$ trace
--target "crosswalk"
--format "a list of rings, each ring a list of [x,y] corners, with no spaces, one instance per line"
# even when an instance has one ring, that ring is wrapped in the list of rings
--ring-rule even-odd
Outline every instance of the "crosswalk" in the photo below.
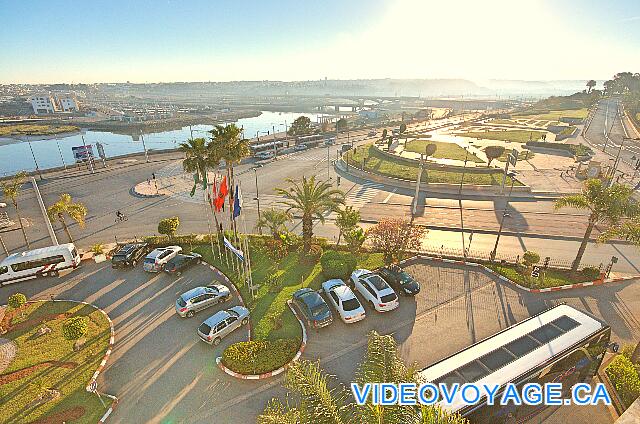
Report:
[[[358,210],[375,198],[384,187],[382,184],[371,182],[365,182],[361,185],[356,183],[345,196],[345,202],[347,206],[352,206],[353,208]]]

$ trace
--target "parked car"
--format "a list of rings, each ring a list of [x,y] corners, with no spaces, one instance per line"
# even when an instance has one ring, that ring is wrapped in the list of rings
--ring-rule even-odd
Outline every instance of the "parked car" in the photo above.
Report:
[[[381,312],[391,311],[399,306],[398,298],[395,292],[382,277],[365,269],[356,269],[351,275],[350,279],[356,289],[376,311]]]
[[[212,285],[204,287],[197,287],[190,290],[181,295],[176,301],[175,308],[179,316],[189,318],[194,316],[196,312],[231,299],[231,294],[229,289],[223,285]]]
[[[338,313],[343,322],[348,323],[353,323],[364,319],[366,316],[365,310],[351,289],[340,279],[333,279],[323,282],[322,288]]]
[[[123,245],[111,258],[112,268],[135,267],[139,260],[148,253],[148,247],[147,243],[131,243]]]
[[[378,269],[376,272],[379,275],[393,288],[398,292],[410,296],[414,296],[420,292],[420,285],[412,276],[399,266],[395,265],[392,265]]]
[[[328,138],[324,140],[324,145],[327,146],[335,145],[336,141],[336,138],[334,137],[330,138]]]
[[[202,260],[202,256],[197,253],[190,253],[188,254],[178,254],[170,260],[164,265],[164,271],[170,273],[176,273],[180,274],[184,270],[189,267],[195,264],[199,264]]]
[[[300,311],[307,321],[309,326],[318,329],[330,325],[333,321],[333,317],[329,307],[320,294],[308,287],[297,290],[293,295],[292,300],[293,305]]]
[[[368,133],[368,137],[372,137],[376,136],[377,132],[374,130],[370,130]]]
[[[305,144],[298,144],[294,147],[295,151],[303,151],[308,149],[308,146]]]
[[[249,310],[241,306],[234,306],[232,308],[218,312],[203,322],[198,328],[197,332],[199,337],[205,342],[211,345],[218,345],[222,339],[236,329],[249,323]]]
[[[163,268],[166,263],[177,255],[183,249],[179,246],[167,246],[169,247],[158,248],[154,250],[146,256],[143,265],[143,269],[148,272],[160,272]]]

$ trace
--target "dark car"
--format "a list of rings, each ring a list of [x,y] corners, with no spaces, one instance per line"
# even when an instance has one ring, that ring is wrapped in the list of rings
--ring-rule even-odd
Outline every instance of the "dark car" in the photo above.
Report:
[[[167,262],[164,266],[164,271],[171,273],[181,273],[185,269],[189,267],[194,264],[200,263],[202,259],[201,255],[194,253],[187,254],[179,254]]]
[[[318,329],[329,325],[334,321],[329,307],[320,294],[309,288],[303,288],[298,290],[293,294],[292,301],[295,306],[304,316],[309,326]]]
[[[420,285],[413,277],[400,267],[396,265],[391,265],[391,266],[380,268],[376,273],[386,280],[392,287],[402,294],[410,296],[414,296],[420,292]]]
[[[123,246],[114,254],[111,260],[112,268],[134,267],[139,261],[142,258],[148,253],[148,247],[147,243],[130,243]]]

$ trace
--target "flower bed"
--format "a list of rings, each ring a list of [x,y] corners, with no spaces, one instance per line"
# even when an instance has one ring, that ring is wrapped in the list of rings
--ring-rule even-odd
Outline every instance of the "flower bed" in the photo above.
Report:
[[[300,346],[300,340],[296,338],[290,339],[278,339],[273,341],[267,340],[256,340],[252,341],[235,343],[226,348],[222,356],[222,364],[231,370],[241,374],[250,375],[255,375],[267,373],[282,367],[290,362],[296,354]]]
[[[638,370],[631,361],[628,356],[623,353],[616,356],[605,368],[605,372],[615,389],[617,394],[625,409],[631,405],[640,394],[640,376]]]

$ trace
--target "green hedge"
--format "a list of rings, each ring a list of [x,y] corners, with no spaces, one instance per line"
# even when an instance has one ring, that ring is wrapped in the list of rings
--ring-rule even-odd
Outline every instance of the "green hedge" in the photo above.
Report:
[[[343,279],[347,279],[356,267],[357,263],[356,257],[352,254],[348,252],[344,252],[329,250],[323,253],[320,259],[323,275],[328,279],[338,278]]]
[[[636,368],[629,358],[623,355],[617,355],[609,364],[605,369],[606,374],[615,388],[618,395],[627,408],[640,394],[640,376]]]
[[[263,374],[278,369],[290,362],[298,351],[301,343],[299,339],[295,338],[293,339],[277,339],[273,341],[265,340],[257,340],[235,343],[226,348],[222,356],[222,364],[233,371],[243,374]]]

